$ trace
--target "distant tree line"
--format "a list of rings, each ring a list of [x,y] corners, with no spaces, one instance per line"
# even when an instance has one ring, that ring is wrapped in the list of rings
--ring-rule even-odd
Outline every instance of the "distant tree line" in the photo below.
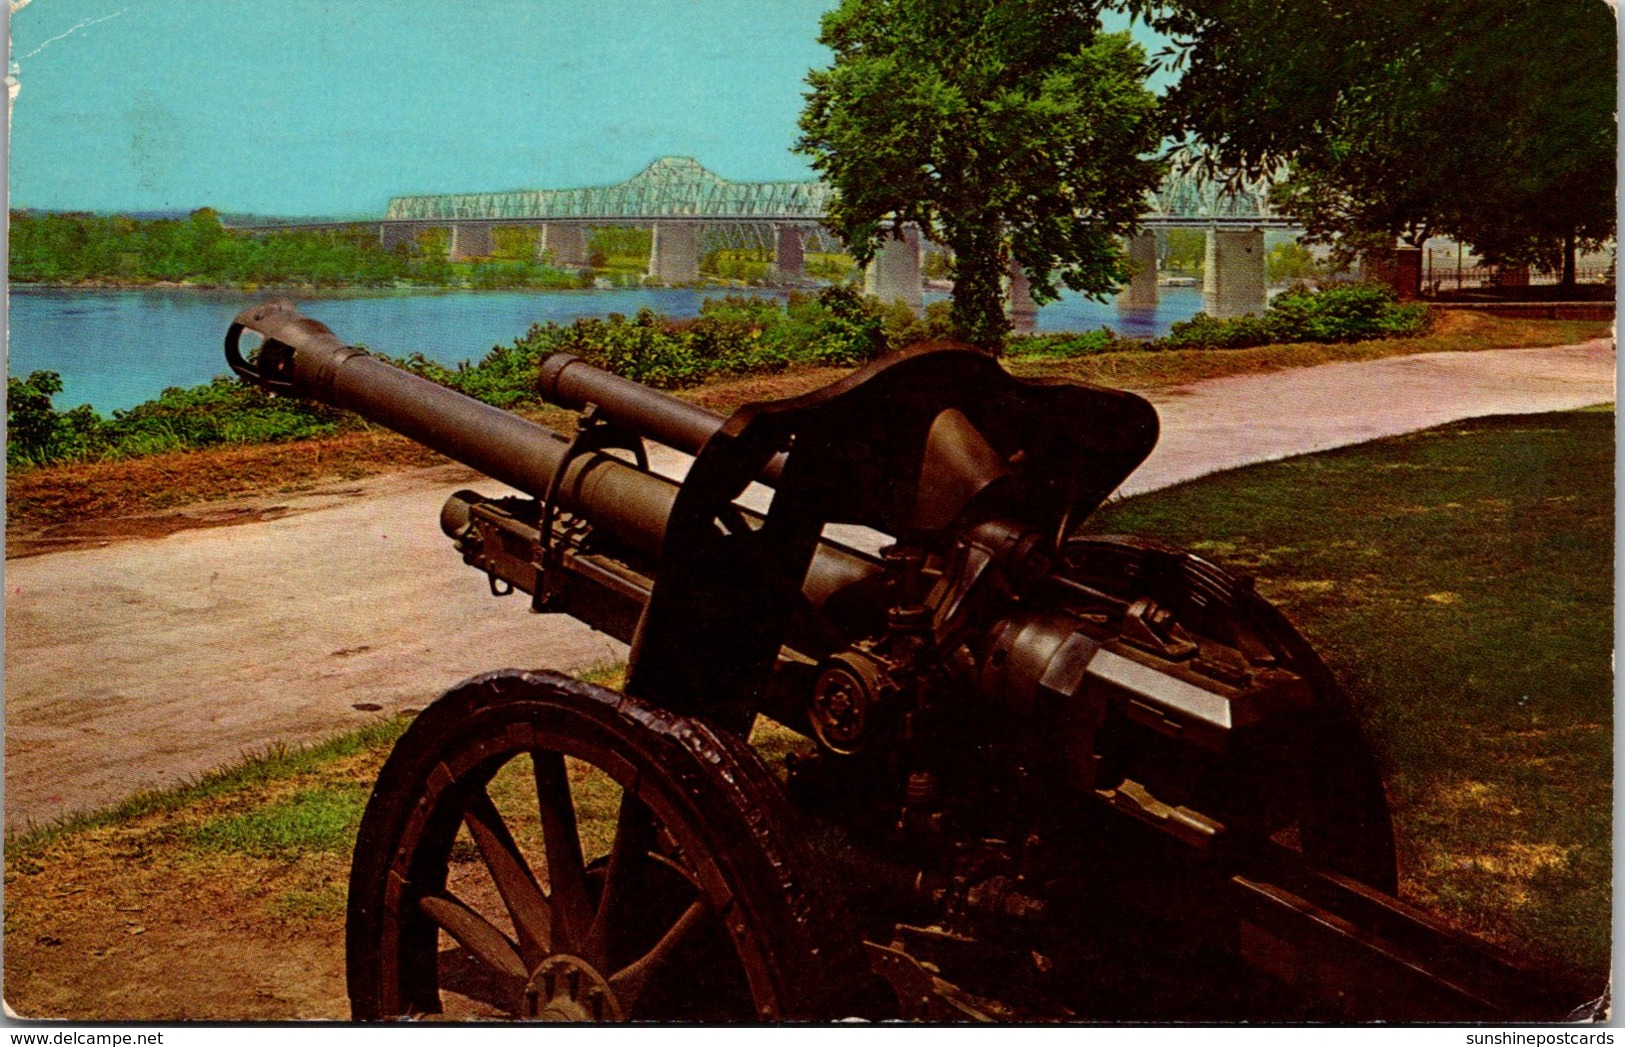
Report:
[[[297,284],[316,287],[418,285],[493,287],[533,286],[554,287],[580,286],[582,277],[528,260],[497,259],[460,267],[448,262],[442,243],[404,244],[385,251],[369,226],[327,231],[291,230],[252,234],[223,227],[215,210],[203,207],[182,219],[141,220],[124,216],[11,211],[9,260],[11,281],[59,284],[123,284],[182,283],[233,285]]]

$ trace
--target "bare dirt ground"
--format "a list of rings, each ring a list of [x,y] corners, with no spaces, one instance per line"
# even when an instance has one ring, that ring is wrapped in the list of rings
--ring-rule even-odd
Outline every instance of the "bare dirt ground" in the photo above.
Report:
[[[103,524],[79,534],[58,533],[73,548],[8,561],[6,576],[6,825],[8,832],[179,781],[276,742],[302,742],[424,703],[465,675],[506,664],[579,668],[621,657],[619,645],[565,618],[529,616],[517,600],[497,601],[450,550],[436,523],[443,496],[475,478],[461,467],[439,466],[337,484],[299,495],[249,498]],[[160,814],[63,838],[46,861],[8,861],[6,997],[28,1016],[131,1021],[344,1019],[342,897],[347,855],[320,853],[299,859],[194,856],[152,863],[152,847],[172,856],[184,824]],[[1163,420],[1163,441],[1125,490],[1150,490],[1222,468],[1419,429],[1463,416],[1570,409],[1614,397],[1614,347],[1601,341],[1570,347],[1408,357],[1198,383],[1152,393]],[[376,756],[347,761],[340,772],[362,784],[375,773]],[[667,454],[656,465],[679,473],[685,461]]]

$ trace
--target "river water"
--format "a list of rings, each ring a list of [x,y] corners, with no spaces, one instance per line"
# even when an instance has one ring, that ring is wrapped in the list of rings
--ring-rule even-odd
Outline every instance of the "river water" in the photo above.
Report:
[[[151,399],[167,387],[198,384],[226,372],[221,345],[231,318],[246,306],[274,296],[275,292],[174,290],[77,290],[22,287],[10,290],[8,374],[22,377],[37,369],[59,372],[65,388],[54,400],[60,410],[86,402],[103,414]],[[398,357],[415,351],[446,364],[482,357],[493,346],[520,338],[534,322],[568,323],[585,316],[632,315],[644,306],[673,317],[695,316],[704,298],[727,293],[721,289],[620,288],[561,292],[474,292],[341,294],[301,297],[301,309],[352,342]],[[1171,323],[1189,318],[1202,308],[1199,288],[1163,288],[1158,309],[1129,311],[1071,294],[1039,310],[1039,331],[1085,331],[1107,326],[1130,338],[1165,334]],[[927,302],[945,297],[927,293]]]

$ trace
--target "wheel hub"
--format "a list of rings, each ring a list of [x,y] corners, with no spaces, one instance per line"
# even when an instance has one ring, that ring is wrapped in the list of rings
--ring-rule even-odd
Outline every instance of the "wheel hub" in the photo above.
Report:
[[[602,975],[588,961],[566,954],[555,954],[542,962],[531,975],[525,991],[526,1016],[545,1022],[591,1023],[623,1021],[624,1016],[616,995]]]

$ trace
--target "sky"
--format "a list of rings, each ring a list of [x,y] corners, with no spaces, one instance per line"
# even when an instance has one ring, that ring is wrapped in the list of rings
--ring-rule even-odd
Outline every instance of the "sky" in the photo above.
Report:
[[[111,211],[187,210],[202,206],[267,215],[379,215],[392,195],[600,185],[623,181],[663,154],[691,156],[725,178],[744,181],[810,178],[807,160],[791,153],[807,70],[829,64],[830,53],[816,43],[820,14],[836,0],[26,0],[11,19],[11,73],[16,82],[11,132],[11,207]]]

